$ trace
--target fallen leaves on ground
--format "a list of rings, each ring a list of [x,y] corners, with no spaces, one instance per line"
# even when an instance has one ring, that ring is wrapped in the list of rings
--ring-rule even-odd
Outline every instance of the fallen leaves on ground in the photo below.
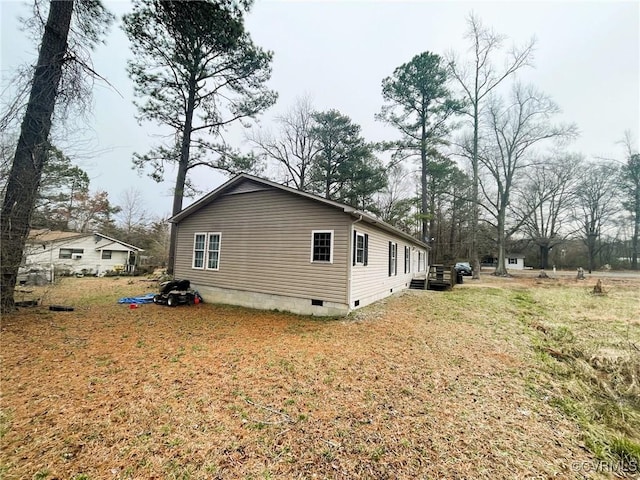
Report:
[[[5,479],[43,478],[204,478],[395,478],[586,478],[571,466],[593,460],[580,443],[578,427],[543,399],[529,393],[528,370],[535,368],[527,338],[519,333],[519,324],[500,311],[471,314],[456,302],[456,292],[407,292],[385,300],[343,319],[321,319],[209,304],[172,308],[150,304],[133,310],[116,303],[118,296],[144,294],[155,287],[140,281],[88,278],[67,280],[46,294],[49,302],[76,305],[74,312],[51,312],[41,306],[2,318],[1,344],[2,418],[2,471]]]

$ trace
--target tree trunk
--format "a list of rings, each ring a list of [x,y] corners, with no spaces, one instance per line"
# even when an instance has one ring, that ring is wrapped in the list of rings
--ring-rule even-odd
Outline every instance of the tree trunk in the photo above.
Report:
[[[472,164],[473,181],[472,184],[472,214],[471,237],[471,246],[470,259],[472,263],[472,279],[480,279],[480,273],[481,267],[479,258],[478,245],[479,211],[479,185],[478,162],[478,143],[479,115],[477,99],[474,105],[473,117],[474,123],[473,141]],[[475,83],[476,81],[476,100],[478,95],[478,78],[476,74]]]
[[[331,172],[331,168],[328,167],[327,170],[326,174],[325,189],[325,197],[326,199],[330,199],[331,195],[331,183],[332,179]]]
[[[43,169],[49,147],[48,141],[57,94],[67,47],[67,41],[74,5],[74,1],[51,1],[47,21],[43,35],[37,63],[32,82],[30,95],[6,188],[6,194],[3,202],[1,223],[1,288],[0,311],[9,311],[14,309],[14,293],[17,276],[30,226],[30,222]]]
[[[174,193],[172,209],[172,216],[177,215],[182,209],[184,193],[184,188],[189,167],[190,148],[194,110],[195,110],[196,83],[195,74],[191,73],[189,92],[185,117],[185,121],[181,144],[180,158],[177,171],[176,183]],[[169,256],[167,268],[167,272],[172,275],[175,269],[175,263],[177,239],[177,226],[172,222],[171,227],[170,237]]]
[[[423,117],[422,121],[421,148],[420,147],[421,159],[421,199],[422,241],[430,246],[430,236],[427,218],[427,214],[429,206],[428,203],[428,179],[427,170],[428,166],[427,157],[427,147],[426,142],[427,138],[426,133],[426,118]]]
[[[449,247],[449,251],[453,258],[453,261],[459,255],[458,250],[456,246],[456,237],[457,215],[457,206],[455,200],[453,201],[452,207],[450,223],[450,227],[448,239]]]
[[[640,229],[640,185],[636,185],[635,200],[635,215],[634,230],[632,240],[632,253],[631,266],[632,270],[638,270],[639,243]]]
[[[594,232],[589,232],[587,236],[588,265],[588,272],[590,275],[595,268],[596,244],[597,234]]]
[[[548,269],[549,250],[549,245],[545,243],[546,244],[539,244],[540,260],[540,267],[543,271],[544,270]]]
[[[431,242],[433,258],[437,260],[439,264],[443,262],[441,248],[438,246],[440,245],[438,232],[435,225],[440,225],[440,221],[436,222],[436,215],[435,196],[433,193],[433,184],[431,190],[429,197],[429,223],[428,230]]]
[[[506,215],[504,210],[500,211],[498,217],[497,237],[498,245],[498,261],[494,275],[499,276],[507,276],[508,272],[506,268],[506,244],[505,223],[505,219]]]

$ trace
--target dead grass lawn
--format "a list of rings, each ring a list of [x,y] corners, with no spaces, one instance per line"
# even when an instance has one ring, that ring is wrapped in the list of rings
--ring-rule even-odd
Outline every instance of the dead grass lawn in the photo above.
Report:
[[[55,313],[38,306],[1,319],[1,477],[7,479],[112,479],[139,478],[214,479],[267,478],[398,479],[431,478],[470,479],[596,478],[598,474],[575,465],[593,465],[594,457],[585,447],[580,425],[539,392],[548,387],[530,384],[541,366],[530,336],[531,326],[523,323],[512,292],[524,288],[542,294],[554,287],[531,280],[468,282],[450,292],[407,292],[359,311],[346,319],[320,320],[279,313],[205,304],[174,308],[146,304],[135,310],[116,304],[117,298],[154,291],[156,286],[139,280],[85,278],[64,280],[61,285],[40,294],[48,304],[74,304],[76,311]],[[628,296],[640,284],[629,281],[618,289]],[[568,283],[557,289],[586,288]],[[590,305],[575,305],[588,313]]]

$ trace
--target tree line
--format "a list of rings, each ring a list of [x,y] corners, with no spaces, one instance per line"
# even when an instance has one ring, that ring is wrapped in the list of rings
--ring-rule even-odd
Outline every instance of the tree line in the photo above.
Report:
[[[533,67],[534,39],[518,47],[488,28],[473,13],[467,17],[466,53],[421,51],[381,80],[382,104],[376,118],[396,132],[390,140],[373,142],[363,138],[361,126],[339,109],[316,110],[310,98],[299,98],[287,112],[275,118],[272,132],[249,124],[276,103],[278,94],[268,88],[273,53],[256,46],[244,26],[244,17],[251,7],[251,1],[212,0],[176,2],[134,0],[132,11],[123,17],[123,28],[130,41],[133,55],[126,68],[133,83],[140,124],[151,122],[172,133],[147,152],[135,152],[132,166],[162,182],[169,164],[176,169],[172,216],[181,211],[184,197],[196,193],[189,174],[202,166],[233,174],[240,172],[257,173],[292,187],[365,210],[430,244],[432,264],[471,259],[477,277],[482,257],[497,258],[495,274],[506,275],[506,253],[535,247],[539,267],[547,269],[556,258],[559,245],[574,250],[576,240],[583,244],[585,266],[592,271],[606,258],[628,258],[631,268],[637,269],[640,214],[640,157],[630,135],[625,136],[626,158],[617,161],[589,160],[568,148],[578,133],[576,126],[557,121],[560,108],[545,92],[519,81],[518,72]],[[31,77],[28,101],[14,103],[2,119],[22,117],[16,144],[2,140],[2,167],[6,172],[2,193],[2,307],[11,308],[16,275],[30,226],[77,230],[98,229],[144,248],[155,242],[168,252],[167,266],[173,266],[174,230],[166,243],[167,225],[162,219],[148,220],[135,211],[135,192],[129,192],[118,206],[112,206],[106,192],[89,193],[89,178],[51,141],[51,125],[61,121],[78,92],[90,92],[83,80],[95,78],[88,52],[104,39],[113,17],[98,0],[78,0],[66,2],[50,2],[47,19],[39,18],[42,33],[39,59]],[[246,128],[250,151],[226,141],[228,129],[236,123]]]

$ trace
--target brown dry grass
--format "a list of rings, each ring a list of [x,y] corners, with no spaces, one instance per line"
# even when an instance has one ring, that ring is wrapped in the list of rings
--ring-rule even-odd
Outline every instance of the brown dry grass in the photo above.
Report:
[[[323,320],[209,304],[174,308],[146,305],[134,310],[115,303],[118,297],[154,291],[154,286],[136,279],[68,279],[44,295],[46,302],[76,305],[75,312],[55,313],[42,308],[26,309],[2,319],[0,436],[2,444],[0,472],[5,479],[222,478],[591,478],[597,474],[575,464],[593,465],[593,457],[582,444],[580,427],[546,399],[531,392],[531,373],[540,367],[526,330],[501,292],[512,292],[513,284],[488,279],[479,286],[469,281],[451,292],[408,292],[366,308],[345,319]],[[517,288],[546,288],[529,279],[517,279]]]

